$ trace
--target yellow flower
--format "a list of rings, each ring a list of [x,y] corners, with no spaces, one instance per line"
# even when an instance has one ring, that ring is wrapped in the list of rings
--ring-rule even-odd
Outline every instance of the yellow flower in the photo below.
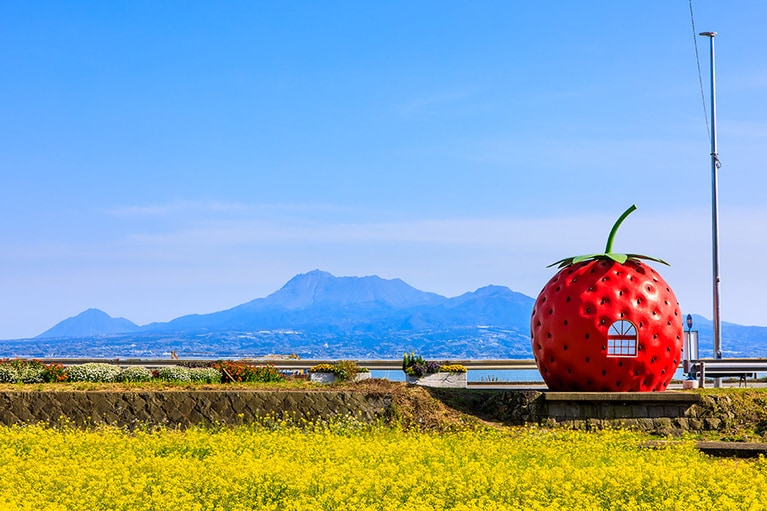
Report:
[[[660,510],[686,508],[767,510],[767,461],[712,459],[696,451],[690,441],[659,449],[642,448],[645,437],[626,431],[591,432],[535,429],[471,430],[443,433],[406,432],[349,421],[306,423],[300,428],[271,418],[262,425],[188,430],[126,431],[108,427],[83,431],[66,426],[56,429],[39,426],[0,427],[0,510],[149,510],[186,509],[202,511],[263,509],[414,510],[450,509],[454,510],[499,509]]]

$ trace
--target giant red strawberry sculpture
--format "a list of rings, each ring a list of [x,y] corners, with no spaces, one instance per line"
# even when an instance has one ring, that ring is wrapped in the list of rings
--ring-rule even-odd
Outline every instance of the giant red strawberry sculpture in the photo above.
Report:
[[[620,216],[611,230],[604,253],[569,258],[556,262],[561,269],[544,287],[534,305],[531,321],[532,350],[540,373],[551,391],[661,391],[666,389],[679,363],[682,345],[682,323],[677,299],[669,286],[654,269],[639,260],[644,259],[667,264],[663,260],[643,255],[612,253],[613,240],[621,223],[637,207],[633,205]]]

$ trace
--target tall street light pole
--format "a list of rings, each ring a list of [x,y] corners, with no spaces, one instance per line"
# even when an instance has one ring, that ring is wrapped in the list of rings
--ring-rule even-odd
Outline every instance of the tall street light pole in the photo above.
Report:
[[[714,345],[714,355],[716,359],[722,359],[721,334],[720,303],[719,287],[720,283],[718,237],[719,239],[718,212],[718,171],[721,165],[718,158],[716,126],[716,100],[714,40],[717,32],[703,32],[698,35],[710,38],[710,64],[711,86],[710,92],[711,100],[711,171],[712,193],[712,255],[713,287],[713,323]],[[716,378],[716,387],[720,386],[720,379]]]

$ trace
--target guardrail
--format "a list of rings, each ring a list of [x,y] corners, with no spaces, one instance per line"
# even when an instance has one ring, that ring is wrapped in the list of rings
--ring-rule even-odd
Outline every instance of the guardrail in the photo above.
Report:
[[[700,359],[685,361],[684,371],[699,380],[699,386],[703,389],[706,377],[740,377],[744,382],[748,376],[753,377],[756,373],[763,372],[767,372],[767,359],[742,358],[718,359]]]

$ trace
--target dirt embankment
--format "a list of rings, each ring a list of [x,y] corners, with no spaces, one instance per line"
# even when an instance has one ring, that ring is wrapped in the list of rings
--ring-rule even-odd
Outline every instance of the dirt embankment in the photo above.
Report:
[[[701,390],[694,393],[698,399],[688,405],[669,406],[665,405],[648,408],[648,417],[623,419],[618,414],[610,420],[585,419],[559,422],[541,418],[546,412],[545,397],[534,391],[501,391],[465,389],[428,389],[383,382],[370,384],[391,395],[393,415],[403,427],[415,427],[425,429],[447,429],[471,425],[505,426],[534,425],[588,429],[627,426],[662,436],[692,435],[703,439],[742,442],[767,442],[767,389],[733,389]],[[616,413],[628,406],[616,404]]]

